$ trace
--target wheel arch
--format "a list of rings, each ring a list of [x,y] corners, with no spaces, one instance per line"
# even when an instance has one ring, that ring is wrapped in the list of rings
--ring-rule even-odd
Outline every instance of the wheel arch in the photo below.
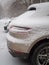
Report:
[[[41,44],[43,43],[41,42],[49,42],[49,35],[45,35],[47,36],[43,36],[39,38],[35,41],[34,40],[33,45],[30,46],[29,54],[29,58],[30,57],[34,50]]]

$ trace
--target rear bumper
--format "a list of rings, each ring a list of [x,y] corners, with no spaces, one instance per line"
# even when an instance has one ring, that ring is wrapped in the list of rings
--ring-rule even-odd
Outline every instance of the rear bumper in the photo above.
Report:
[[[8,49],[10,54],[14,57],[24,58],[24,59],[28,58],[29,54],[27,53],[25,53],[13,50],[9,48]]]
[[[19,51],[25,53],[29,53],[30,42],[26,40],[20,39],[15,38],[8,34],[7,37],[7,46],[12,49],[16,51]]]
[[[25,41],[24,43],[24,40],[22,40],[15,38],[8,34],[7,39],[7,46],[9,51],[12,56],[17,57],[24,58],[28,58],[29,52],[28,51],[29,45],[30,44]]]

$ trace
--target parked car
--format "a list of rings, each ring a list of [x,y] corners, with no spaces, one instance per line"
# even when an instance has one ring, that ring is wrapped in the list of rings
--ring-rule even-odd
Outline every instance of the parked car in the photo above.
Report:
[[[48,65],[49,63],[49,2],[45,2],[47,3],[42,3],[34,4],[28,7],[28,11],[27,11],[23,14],[19,16],[13,20],[12,21],[9,26],[9,32],[7,36],[7,44],[9,51],[14,57],[18,57],[29,58],[31,61],[32,65]]]

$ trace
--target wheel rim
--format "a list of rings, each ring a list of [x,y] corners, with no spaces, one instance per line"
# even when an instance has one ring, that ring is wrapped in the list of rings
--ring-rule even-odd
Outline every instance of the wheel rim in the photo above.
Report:
[[[38,65],[49,65],[49,46],[45,46],[47,47],[42,48],[38,54],[37,57],[37,61]]]

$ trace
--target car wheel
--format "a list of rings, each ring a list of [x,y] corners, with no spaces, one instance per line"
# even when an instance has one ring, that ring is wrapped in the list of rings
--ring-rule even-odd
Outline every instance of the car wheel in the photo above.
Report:
[[[33,52],[31,57],[31,61],[32,65],[49,65],[49,42],[43,42],[45,43],[41,43]]]

